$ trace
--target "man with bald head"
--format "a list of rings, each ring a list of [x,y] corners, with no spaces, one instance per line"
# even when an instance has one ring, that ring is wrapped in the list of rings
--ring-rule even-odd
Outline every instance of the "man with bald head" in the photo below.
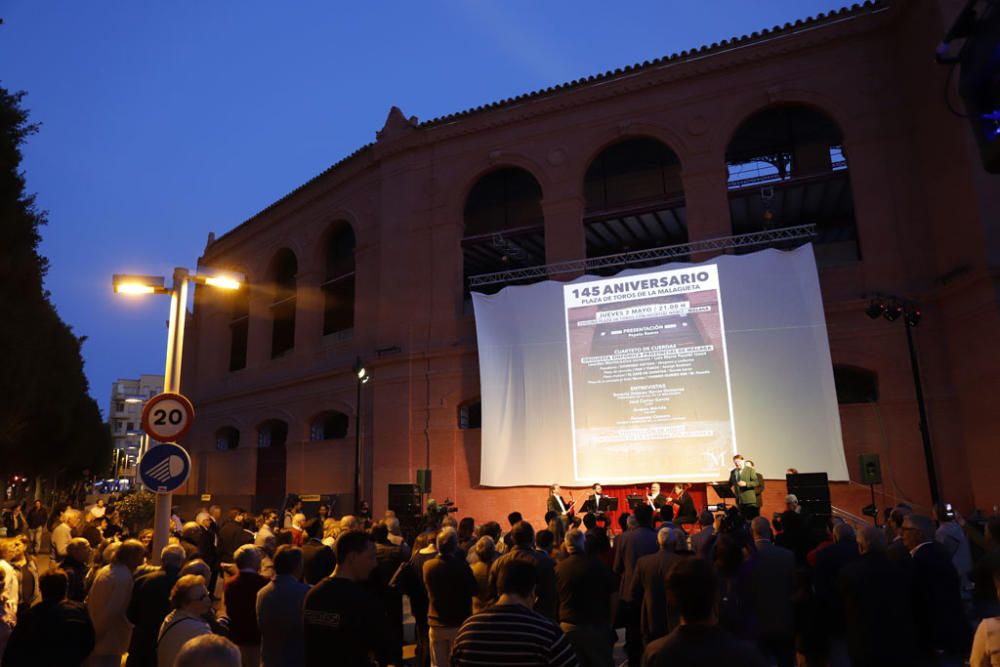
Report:
[[[674,527],[661,527],[656,536],[660,551],[640,557],[636,563],[632,586],[631,597],[635,605],[640,605],[640,629],[643,645],[647,645],[652,641],[668,634],[679,622],[679,615],[675,609],[667,609],[666,580],[673,567],[686,556],[677,553],[682,539],[682,532]]]
[[[922,515],[912,514],[905,517],[902,526],[903,541],[909,550],[912,561],[912,577],[910,589],[918,648],[925,660],[938,655],[945,664],[960,664],[963,657],[967,655],[971,644],[971,629],[966,622],[960,594],[959,576],[946,549],[935,540],[936,526],[930,518]]]
[[[906,566],[892,561],[888,556],[886,539],[882,530],[873,526],[866,526],[859,531],[857,540],[861,557],[844,567],[840,576],[840,586],[846,622],[847,649],[853,665],[857,667],[900,667],[916,664],[915,635],[911,611],[909,607],[909,581]]]

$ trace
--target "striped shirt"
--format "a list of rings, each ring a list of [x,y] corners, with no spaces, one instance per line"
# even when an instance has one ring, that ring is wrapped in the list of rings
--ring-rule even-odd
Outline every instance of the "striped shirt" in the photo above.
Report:
[[[537,666],[578,667],[578,661],[575,652],[558,626],[549,619],[521,605],[494,605],[467,619],[462,625],[454,642],[451,657],[451,667],[461,667],[477,665],[501,667],[506,666]]]

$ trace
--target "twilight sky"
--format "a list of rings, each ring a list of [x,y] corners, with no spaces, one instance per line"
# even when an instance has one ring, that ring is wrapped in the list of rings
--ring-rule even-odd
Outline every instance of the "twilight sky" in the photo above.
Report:
[[[91,391],[105,413],[113,380],[163,371],[168,301],[165,297],[123,298],[111,293],[111,274],[131,272],[169,276],[174,266],[194,267],[210,231],[222,234],[373,138],[393,104],[422,120],[845,6],[847,0],[635,0],[617,5],[596,0],[427,0],[419,2],[301,0],[291,3],[239,0],[154,2],[43,0],[0,1],[0,86],[25,92],[31,120],[43,126],[24,148],[28,187],[49,214],[41,251],[52,262],[46,284],[63,319],[88,339],[83,348]]]

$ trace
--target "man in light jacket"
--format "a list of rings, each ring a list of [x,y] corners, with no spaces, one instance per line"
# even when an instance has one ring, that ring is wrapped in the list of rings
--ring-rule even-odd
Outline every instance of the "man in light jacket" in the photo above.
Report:
[[[86,601],[87,609],[95,629],[96,639],[95,648],[87,663],[88,667],[120,667],[122,656],[128,651],[133,627],[127,616],[133,588],[133,573],[145,560],[145,547],[137,540],[127,540],[119,548],[112,563],[102,568],[96,576]]]

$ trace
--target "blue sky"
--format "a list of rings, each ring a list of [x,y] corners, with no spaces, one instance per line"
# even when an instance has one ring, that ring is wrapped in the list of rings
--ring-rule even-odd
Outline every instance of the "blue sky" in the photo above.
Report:
[[[46,284],[63,319],[88,340],[83,348],[91,391],[105,412],[113,380],[163,371],[168,303],[165,298],[125,299],[111,294],[111,274],[133,272],[169,276],[174,266],[194,267],[209,232],[223,233],[373,138],[393,104],[422,120],[844,6],[844,0],[669,0],[611,3],[592,0],[430,0],[415,3],[302,0],[292,3],[234,0],[166,2],[3,0],[0,5],[0,86],[29,93],[23,102],[42,129],[24,148],[27,184],[49,216],[41,250],[52,262]]]

